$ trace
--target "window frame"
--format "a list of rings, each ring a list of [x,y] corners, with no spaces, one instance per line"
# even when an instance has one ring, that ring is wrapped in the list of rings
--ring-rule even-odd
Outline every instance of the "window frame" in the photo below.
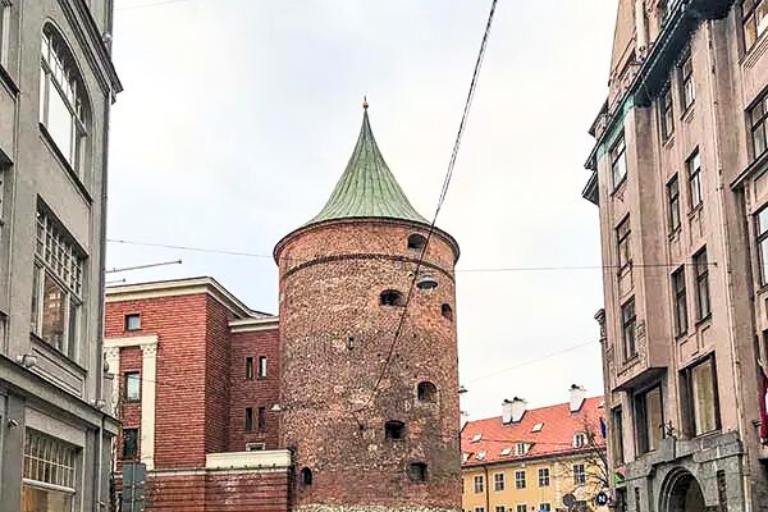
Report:
[[[659,95],[659,116],[662,140],[665,142],[669,140],[674,133],[675,126],[674,121],[674,109],[672,87],[671,81],[668,81]]]
[[[688,176],[689,202],[689,206],[691,210],[695,210],[703,205],[704,196],[702,184],[702,170],[700,150],[697,147],[691,154],[686,161],[686,168]]]
[[[549,487],[551,484],[550,470],[549,467],[538,468],[538,487]]]
[[[635,297],[633,296],[620,306],[620,318],[622,338],[622,351],[623,359],[625,363],[632,360],[638,356],[636,333],[637,314],[635,304]],[[631,308],[631,314],[627,313]]]
[[[672,271],[671,278],[672,301],[673,307],[673,323],[675,339],[679,339],[687,335],[690,328],[687,297],[687,283],[686,279],[685,264]]]
[[[572,465],[573,480],[573,484],[577,486],[586,485],[587,478],[586,467],[584,463],[576,463]]]
[[[255,375],[254,370],[254,356],[245,356],[245,380],[250,380],[248,381],[254,380]]]
[[[623,465],[625,461],[624,456],[623,422],[623,410],[622,406],[616,406],[611,411],[611,428],[612,458],[615,465]]]
[[[768,286],[768,204],[762,207],[753,214],[756,246],[756,250],[758,257],[758,273],[760,280],[760,287]],[[764,229],[760,217],[765,214],[765,224]]]
[[[46,209],[38,205],[36,220],[36,236],[35,253],[33,259],[33,283],[30,326],[32,334],[72,361],[78,361],[84,331],[85,311],[87,300],[85,292],[87,288],[87,257],[63,225]],[[45,318],[46,300],[50,300],[51,294],[46,294],[46,286],[49,282],[61,291],[61,312],[62,330],[60,340],[46,338],[45,327]]]
[[[623,131],[613,143],[610,148],[609,153],[611,165],[611,175],[613,188],[614,192],[617,189],[626,181],[628,173],[625,135]],[[621,170],[621,175],[617,175],[617,170]]]
[[[259,433],[263,433],[267,432],[268,428],[267,410],[265,406],[259,406],[257,409],[257,428]]]
[[[89,97],[80,67],[67,40],[51,22],[44,25],[41,35],[39,121],[45,132],[81,184],[85,184],[89,174],[87,170],[90,115],[91,110]],[[62,143],[51,128],[51,92],[59,95],[61,101],[71,117],[69,131],[69,149],[62,147]]]
[[[661,424],[656,427],[660,433],[658,440],[659,444],[666,436],[663,429],[665,422],[663,388],[661,382],[657,382],[633,394],[633,401],[636,442],[637,451],[640,456],[657,450],[659,446],[652,446],[651,427],[649,424],[651,420],[648,414],[648,398],[650,394],[658,391],[659,403],[659,409],[661,416]]]
[[[253,432],[253,418],[253,407],[246,407],[244,413],[244,432]]]
[[[526,469],[520,470],[515,470],[515,489],[525,489],[527,486]]]
[[[681,391],[681,403],[683,414],[683,432],[689,439],[707,435],[722,430],[719,397],[716,359],[714,353],[710,353],[680,371]],[[701,412],[698,407],[698,403],[695,390],[695,371],[709,364],[711,373],[710,378],[710,384],[712,392],[712,400],[713,428],[706,430],[700,429],[698,416]]]
[[[505,490],[505,473],[501,472],[496,472],[498,473],[494,473],[494,492],[501,492]]]
[[[693,255],[694,278],[696,295],[697,317],[697,321],[701,322],[710,318],[712,314],[711,297],[709,279],[709,267],[707,250],[706,246]]]
[[[141,324],[141,313],[129,313],[124,315],[124,330],[128,332],[133,332],[138,331],[142,329]],[[130,321],[135,319],[139,322],[134,325]]]
[[[484,492],[485,483],[484,480],[484,475],[474,475],[473,482],[473,486],[474,494],[479,494]]]
[[[741,19],[742,39],[745,54],[750,52],[765,33],[768,28],[768,12],[760,21],[766,21],[766,25],[760,28],[758,23],[757,16],[760,7],[768,6],[764,0],[746,0],[741,2]],[[750,32],[747,27],[749,23],[754,30],[751,41],[748,35]]]
[[[124,390],[123,397],[126,402],[139,402],[141,399],[141,372],[136,370],[131,370],[123,373]],[[130,387],[129,383],[131,380],[131,378],[135,378],[137,385],[137,392],[135,396],[130,396]]]
[[[268,374],[268,360],[267,356],[258,356],[257,378],[261,380],[267,378]]]
[[[692,53],[689,47],[683,55],[678,66],[678,70],[680,74],[680,91],[683,109],[683,116],[692,108],[695,103],[696,97],[695,85],[693,69]]]
[[[682,223],[680,205],[680,188],[679,177],[677,173],[675,173],[666,184],[668,215],[668,225],[669,233],[672,234],[677,232],[681,229]]]
[[[137,427],[131,427],[127,428],[123,428],[121,438],[121,460],[126,460],[130,461],[139,460],[140,456],[140,429]],[[133,455],[127,453],[127,449],[128,445],[126,432],[131,432],[134,437],[135,442],[133,448]]]
[[[625,270],[632,267],[633,259],[632,255],[631,238],[632,232],[631,227],[630,216],[626,215],[618,224],[615,229],[617,256],[617,260],[619,268],[618,273],[621,276],[625,271]]]
[[[763,92],[760,96],[747,110],[747,116],[750,139],[752,154],[752,161],[756,160],[764,154],[768,149],[768,93]]]

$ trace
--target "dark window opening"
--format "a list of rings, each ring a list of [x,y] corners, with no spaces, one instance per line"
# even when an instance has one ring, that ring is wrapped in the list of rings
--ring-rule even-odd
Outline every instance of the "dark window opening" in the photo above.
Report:
[[[421,250],[425,248],[427,241],[425,237],[419,234],[413,234],[408,237],[407,245],[408,249]]]
[[[300,477],[300,481],[303,486],[311,486],[313,483],[313,475],[311,469],[307,467],[301,468]]]
[[[267,424],[266,407],[258,407],[258,428],[259,432],[265,432],[267,429]]]
[[[386,306],[403,306],[404,302],[403,295],[399,292],[395,290],[384,290],[380,295],[380,304]]]
[[[629,361],[638,355],[635,336],[636,328],[636,318],[634,298],[632,298],[621,307],[622,336],[624,361]]]
[[[697,319],[702,320],[708,318],[711,314],[711,309],[709,283],[708,276],[709,266],[706,248],[698,252],[693,258],[696,287],[696,293]]]
[[[428,381],[423,381],[418,384],[417,389],[417,394],[418,400],[422,402],[433,403],[437,401],[437,387],[432,383]]]
[[[390,420],[385,423],[385,438],[389,440],[400,440],[404,439],[405,435],[405,425],[403,422],[395,420]]]
[[[428,474],[427,464],[422,462],[417,462],[409,464],[409,469],[408,473],[411,480],[415,482],[426,482]]]
[[[249,380],[253,380],[254,376],[254,358],[252,357],[246,357],[245,379]]]
[[[141,318],[140,314],[129,314],[125,316],[125,331],[135,331],[141,329]]]
[[[443,304],[441,307],[441,313],[443,317],[451,321],[453,321],[454,317],[453,315],[453,311],[450,305],[448,304]]]
[[[635,417],[635,429],[637,440],[638,451],[642,454],[656,450],[659,446],[664,435],[664,423],[662,393],[661,386],[657,385],[646,391],[639,393],[634,397]]]
[[[245,410],[245,421],[244,428],[246,432],[251,432],[253,429],[253,408],[249,407],[248,406]]]
[[[688,333],[688,321],[687,298],[685,272],[684,267],[681,267],[672,274],[672,283],[674,306],[674,319],[675,335],[678,339]]]
[[[126,429],[123,429],[123,443],[122,458],[126,460],[131,460],[136,458],[138,454],[138,429],[134,428],[130,428]]]

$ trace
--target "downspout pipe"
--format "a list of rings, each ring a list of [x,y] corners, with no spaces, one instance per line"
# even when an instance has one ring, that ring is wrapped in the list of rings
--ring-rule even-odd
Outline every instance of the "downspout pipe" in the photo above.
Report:
[[[484,472],[485,486],[485,511],[490,512],[490,485],[488,467],[487,465],[483,465]]]

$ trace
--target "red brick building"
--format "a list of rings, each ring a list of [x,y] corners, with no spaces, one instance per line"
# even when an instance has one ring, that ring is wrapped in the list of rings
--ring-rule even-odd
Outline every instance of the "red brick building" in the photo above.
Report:
[[[107,360],[122,384],[116,401],[123,428],[117,456],[119,472],[127,462],[143,464],[148,471],[143,505],[148,510],[307,510],[312,512],[406,510],[448,511],[461,509],[461,481],[454,267],[459,255],[458,243],[448,234],[434,227],[413,209],[388,168],[373,137],[366,109],[360,134],[349,163],[325,207],[313,220],[283,237],[273,252],[279,268],[279,318],[251,310],[210,277],[114,287],[107,294]]]

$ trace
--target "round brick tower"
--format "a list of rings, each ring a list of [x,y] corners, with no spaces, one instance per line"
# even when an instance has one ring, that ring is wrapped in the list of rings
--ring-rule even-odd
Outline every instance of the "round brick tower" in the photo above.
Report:
[[[458,381],[454,269],[460,251],[453,237],[437,228],[432,235],[408,307],[404,307],[429,230],[429,222],[414,210],[386,164],[372,135],[366,105],[360,134],[348,164],[325,207],[313,220],[285,236],[273,251],[279,266],[280,297],[281,385],[280,417],[281,445],[294,450],[296,484],[293,502],[295,509],[309,511],[444,511],[461,509]],[[407,314],[393,349],[393,341],[404,310]]]

